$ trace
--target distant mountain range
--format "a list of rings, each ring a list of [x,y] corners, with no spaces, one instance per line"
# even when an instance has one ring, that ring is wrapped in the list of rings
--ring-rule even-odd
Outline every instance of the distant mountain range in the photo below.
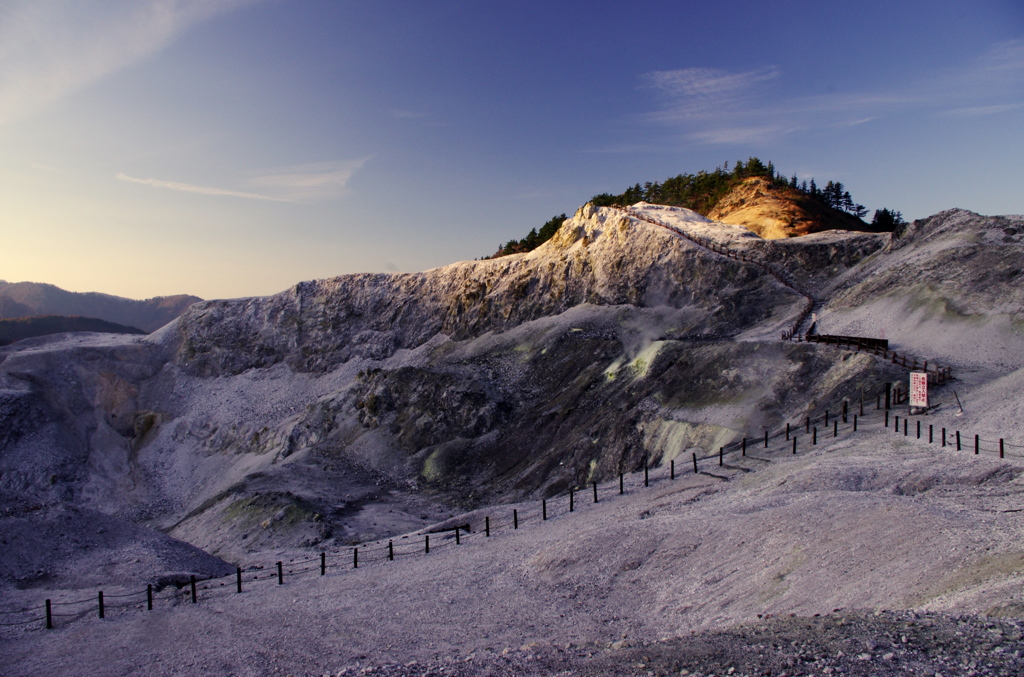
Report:
[[[8,319],[38,316],[73,316],[79,319],[93,318],[149,332],[156,330],[179,316],[189,306],[204,299],[189,295],[177,295],[138,300],[94,292],[81,293],[68,291],[51,284],[32,282],[10,283],[0,280],[0,319]]]

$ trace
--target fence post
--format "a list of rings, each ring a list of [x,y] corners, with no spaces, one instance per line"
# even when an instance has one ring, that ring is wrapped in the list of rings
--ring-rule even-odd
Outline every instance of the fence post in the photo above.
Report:
[[[147,584],[147,610],[153,610],[153,588],[152,584]]]
[[[793,443],[792,448],[792,454],[795,455],[797,454],[797,438],[795,435],[792,440]]]
[[[934,428],[933,424],[929,424],[929,444],[932,444],[934,441],[934,432],[933,428]]]
[[[542,499],[542,518],[543,520],[547,520],[546,499]]]
[[[694,451],[692,454],[692,460],[694,472],[694,474],[698,474],[698,467],[696,454]]]
[[[670,462],[670,480],[674,480],[675,478],[674,464],[674,460],[673,458]]]
[[[50,598],[45,600],[46,620],[46,629],[52,629],[52,619],[51,602]]]
[[[816,425],[813,429],[812,445],[816,445],[817,441],[817,429]]]
[[[1004,439],[1000,437],[999,442],[999,456],[1001,459],[1004,458]]]
[[[489,516],[485,516],[485,537],[489,537],[490,535],[490,531]]]
[[[742,439],[742,443],[741,448],[742,450],[741,455],[744,456],[746,455],[746,439],[744,436]]]
[[[724,447],[720,447],[719,456],[719,465],[720,467],[724,465]]]
[[[514,529],[518,529],[518,514],[517,509],[513,509],[513,519]]]
[[[326,572],[326,553],[322,551],[320,559],[320,576],[324,576]]]
[[[393,541],[389,539],[388,548],[388,557],[389,561],[393,561],[394,560],[394,556]]]
[[[460,546],[460,528],[461,527],[457,526],[455,528],[456,544]]]
[[[921,439],[921,421],[917,419],[916,424],[916,437],[917,439]]]
[[[275,564],[277,564],[278,584],[283,586],[283,564],[280,560]]]
[[[768,430],[766,429],[764,433],[764,448],[768,449],[768,439],[769,435],[768,434]]]
[[[894,430],[898,435],[899,429],[899,415],[894,415]]]
[[[980,437],[977,433],[975,436],[974,453],[976,455],[978,455],[980,450]]]
[[[961,439],[960,432],[958,429],[956,432],[957,446],[957,450],[960,451],[961,449]]]
[[[649,479],[648,462],[645,457],[644,470],[644,486],[647,487],[649,486]]]
[[[197,603],[196,579],[194,575],[190,575],[191,603]]]
[[[598,489],[596,481],[594,481],[593,483],[592,481],[593,490],[594,504],[598,503]]]
[[[570,486],[569,493],[569,512],[574,512],[574,491]]]
[[[853,431],[856,432],[858,428],[858,415],[854,413],[853,422]]]
[[[425,554],[429,554],[430,550],[429,539],[429,534],[425,534]]]
[[[98,595],[98,612],[99,618],[103,619],[105,617],[104,612],[104,607],[103,592],[99,590]]]
[[[241,594],[242,590],[242,571],[241,567],[236,567],[236,592]]]
[[[908,436],[908,420],[905,416],[903,424],[903,433],[905,437]]]
[[[353,568],[358,568],[358,547],[353,548]]]
[[[619,476],[619,493],[620,495],[624,494],[624,482],[623,473],[624,472],[620,471]]]

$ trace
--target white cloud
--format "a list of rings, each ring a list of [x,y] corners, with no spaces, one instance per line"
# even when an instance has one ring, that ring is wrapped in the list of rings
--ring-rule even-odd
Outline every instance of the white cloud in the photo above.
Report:
[[[847,92],[788,98],[774,96],[768,85],[782,76],[775,66],[756,70],[731,73],[726,71],[695,68],[647,73],[642,76],[644,83],[660,91],[667,99],[662,108],[644,116],[645,120],[680,127],[685,138],[699,143],[744,145],[768,142],[799,131],[856,126],[898,113],[909,112],[964,117],[1000,114],[1020,108],[1024,66],[1024,39],[994,44],[976,60],[959,68],[945,70],[906,84],[898,90]]]
[[[0,125],[22,118],[162,49],[193,25],[256,0],[0,0]]]
[[[263,172],[249,180],[249,184],[270,194],[279,196],[283,199],[300,202],[319,201],[336,197],[342,193],[353,175],[374,156],[368,156],[354,160],[343,160],[283,167]]]
[[[119,180],[153,187],[213,196],[222,196],[262,200],[286,202],[291,200],[266,195],[230,190],[172,181],[159,180],[151,178],[138,178],[129,176],[119,172],[115,177]]]

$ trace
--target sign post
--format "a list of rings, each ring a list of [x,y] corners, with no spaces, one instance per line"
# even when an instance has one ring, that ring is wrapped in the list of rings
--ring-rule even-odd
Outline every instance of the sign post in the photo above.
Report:
[[[913,414],[926,413],[928,408],[928,376],[926,372],[911,372],[910,377],[910,390],[909,413]]]

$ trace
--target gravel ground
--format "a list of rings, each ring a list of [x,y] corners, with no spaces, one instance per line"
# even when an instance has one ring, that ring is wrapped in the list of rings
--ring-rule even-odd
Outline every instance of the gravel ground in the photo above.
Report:
[[[1024,674],[1021,622],[977,617],[892,611],[838,611],[824,616],[773,618],[723,631],[706,632],[689,637],[632,643],[625,640],[603,645],[567,645],[532,644],[499,653],[486,652],[419,662],[349,665],[329,674],[338,676],[371,674],[386,677],[557,675],[602,676],[607,675],[688,675],[692,677],[753,676],[788,677],[822,675],[872,676],[883,675],[972,676]]]

